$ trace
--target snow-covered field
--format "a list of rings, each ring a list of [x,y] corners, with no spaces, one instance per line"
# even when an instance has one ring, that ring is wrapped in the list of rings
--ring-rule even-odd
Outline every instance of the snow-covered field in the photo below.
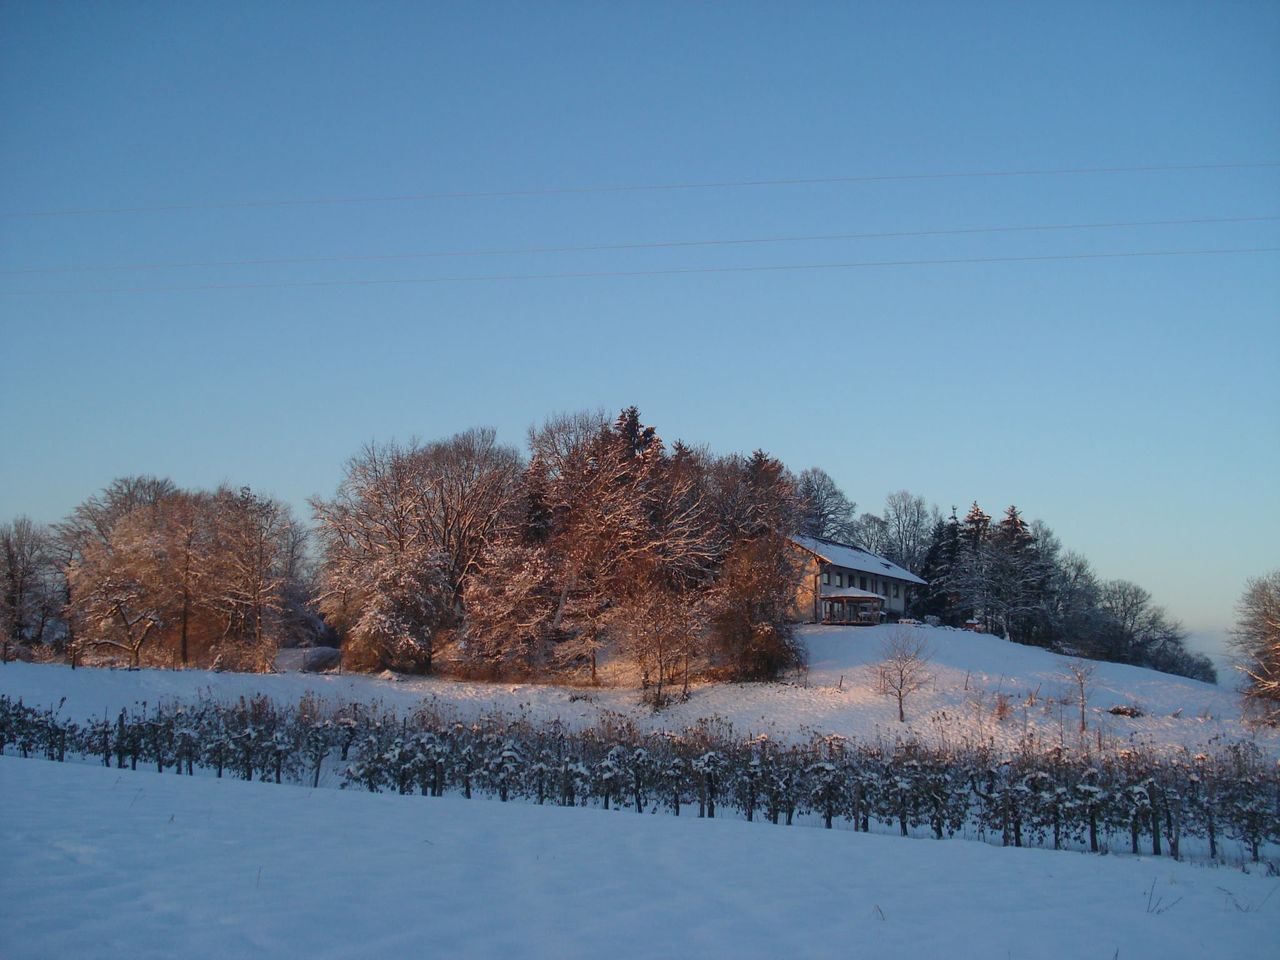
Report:
[[[743,735],[765,733],[782,740],[804,739],[813,730],[872,740],[911,736],[930,741],[1015,743],[1029,731],[1051,741],[1077,742],[1078,709],[1060,656],[993,637],[943,628],[882,626],[873,628],[809,627],[801,629],[811,659],[807,675],[779,684],[705,685],[695,688],[690,699],[655,714],[641,703],[638,690],[626,688],[579,688],[534,684],[492,684],[433,679],[287,673],[262,676],[191,671],[70,669],[64,666],[13,663],[0,667],[0,691],[38,706],[53,705],[66,696],[65,713],[77,719],[114,713],[135,703],[211,696],[225,701],[262,691],[281,701],[295,701],[309,690],[329,701],[381,701],[399,708],[415,707],[427,698],[465,718],[494,711],[574,724],[590,723],[606,711],[627,715],[646,728],[684,729],[702,718],[721,717]],[[1090,743],[1119,746],[1131,741],[1161,747],[1203,747],[1216,740],[1253,739],[1267,753],[1280,754],[1280,731],[1244,726],[1232,676],[1216,686],[1126,665],[1098,663],[1091,683],[1087,714]],[[896,629],[918,631],[931,651],[931,684],[907,702],[907,724],[898,724],[895,704],[877,691],[875,664],[882,658],[882,646]],[[1137,706],[1145,715],[1134,719],[1106,712],[1114,706]]]
[[[0,757],[0,793],[8,813],[0,824],[0,957],[452,956],[483,957],[831,956],[918,957],[1251,957],[1273,939],[1280,913],[1280,879],[1231,868],[1130,856],[1105,856],[871,835],[663,815],[306,788]],[[583,725],[617,712],[648,728],[680,729],[709,716],[731,722],[738,731],[800,741],[816,731],[883,740],[900,736],[1012,744],[1027,732],[1073,744],[1079,719],[1060,657],[986,636],[916,627],[930,649],[931,684],[907,702],[908,724],[897,723],[895,704],[877,691],[875,665],[895,628],[814,628],[802,632],[811,656],[808,674],[783,684],[698,686],[689,700],[654,715],[635,690],[359,676],[103,670],[12,663],[0,667],[0,692],[38,706],[63,704],[62,713],[80,721],[141,703],[267,694],[285,703],[312,692],[331,703],[380,701],[403,711],[428,699],[462,717],[497,712]],[[1087,705],[1090,743],[1197,747],[1218,739],[1253,739],[1269,754],[1280,755],[1279,735],[1242,724],[1236,695],[1230,690],[1130,667],[1097,663]],[[1138,706],[1144,715],[1133,720],[1106,712],[1113,705]]]
[[[7,958],[292,957],[727,957],[1220,958],[1265,956],[1280,921],[1280,880],[1157,859],[1107,857],[780,827],[757,823],[362,793],[144,773],[0,757],[0,791],[8,811],[0,826],[0,955]]]

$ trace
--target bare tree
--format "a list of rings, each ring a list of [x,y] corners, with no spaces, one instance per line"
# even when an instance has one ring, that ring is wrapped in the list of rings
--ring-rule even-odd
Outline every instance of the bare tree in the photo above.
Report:
[[[680,683],[684,696],[688,694],[690,665],[697,653],[706,622],[706,606],[702,594],[696,590],[675,591],[668,588],[657,587],[638,593],[632,600],[618,608],[619,630],[626,640],[628,652],[641,671],[645,699],[657,710],[670,703],[672,689]]]
[[[446,440],[431,443],[412,451],[415,512],[443,562],[452,595],[455,613],[461,614],[463,588],[467,577],[474,571],[481,553],[515,502],[515,488],[522,465],[520,456],[514,448],[496,443],[496,432],[490,428],[477,428],[461,432]]]
[[[85,544],[69,572],[72,597],[72,614],[79,621],[84,645],[94,649],[111,648],[127,654],[131,668],[140,666],[144,652],[173,618],[173,594],[168,590],[164,575],[166,568],[155,508],[139,508],[115,522],[106,540],[92,539]]]
[[[800,502],[801,518],[801,532],[809,536],[839,541],[847,541],[851,539],[856,504],[850,501],[826,472],[819,467],[812,467],[803,471],[796,480],[796,494]]]
[[[0,527],[0,641],[3,645],[0,662],[8,662],[11,644],[21,645],[40,644],[49,640],[61,604],[52,539],[48,531],[25,517],[18,518]]]
[[[1233,644],[1245,661],[1239,666],[1247,679],[1246,695],[1260,711],[1264,720],[1273,723],[1280,722],[1280,569],[1249,581],[1237,607],[1238,621],[1233,633]]]
[[[905,703],[908,698],[928,685],[933,678],[928,668],[930,660],[926,642],[915,631],[897,630],[887,639],[882,648],[882,659],[878,666],[878,676],[883,689],[896,698],[899,722],[905,722]]]
[[[167,482],[136,478],[115,483],[77,508],[59,531],[60,548],[67,571],[66,608],[75,639],[68,649],[74,665],[81,649],[113,649],[126,654],[134,667],[146,662],[187,665],[193,663],[243,669],[270,669],[283,633],[283,597],[297,571],[297,555],[305,536],[285,505],[242,489],[223,488],[211,494],[177,489]]]
[[[107,546],[117,522],[140,508],[155,506],[173,495],[177,489],[170,479],[141,475],[117,478],[99,494],[92,496],[76,507],[67,519],[54,526],[56,561],[60,570],[63,588],[62,605],[66,615],[66,648],[72,669],[77,665],[81,648],[77,611],[82,610],[72,575],[73,568],[84,559],[86,550],[92,545]]]
[[[1091,692],[1090,683],[1097,664],[1078,658],[1061,662],[1062,675],[1073,687],[1079,710],[1079,733],[1084,734],[1087,728],[1086,717],[1086,711],[1089,693]]]
[[[335,497],[330,500],[315,499],[310,502],[319,525],[318,534],[323,549],[321,611],[344,639],[345,658],[353,666],[429,672],[432,665],[434,632],[454,599],[445,570],[445,560],[437,550],[433,521],[421,514],[418,493],[422,486],[413,454],[416,448],[370,445],[350,461]]]
[[[283,632],[282,617],[288,555],[296,530],[287,507],[277,501],[254,494],[247,486],[235,491],[224,487],[214,494],[211,503],[214,538],[205,585],[206,604],[220,616],[224,626],[214,649],[214,666],[257,670],[270,669]]]
[[[163,513],[171,548],[169,560],[170,574],[175,581],[181,599],[177,616],[178,642],[178,655],[182,666],[190,665],[192,622],[199,601],[200,587],[210,561],[211,533],[208,518],[209,503],[206,495],[181,493],[174,495],[168,509]]]
[[[931,532],[935,524],[941,520],[941,513],[935,505],[931,511],[923,497],[915,495],[904,489],[889,494],[886,498],[883,516],[884,525],[885,557],[914,572],[920,571],[929,545]]]
[[[875,554],[884,555],[890,550],[891,544],[888,526],[883,518],[871,513],[863,513],[851,526],[851,541],[857,545]]]

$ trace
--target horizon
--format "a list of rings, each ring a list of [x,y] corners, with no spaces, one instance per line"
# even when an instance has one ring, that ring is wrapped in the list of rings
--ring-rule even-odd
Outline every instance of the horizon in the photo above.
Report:
[[[477,9],[231,4],[216,8],[9,6],[0,12],[0,105],[9,121],[0,145],[0,315],[9,361],[0,401],[10,414],[0,432],[0,517],[54,522],[119,475],[155,474],[198,489],[228,482],[281,498],[308,520],[307,497],[332,495],[345,461],[369,440],[437,439],[483,424],[523,452],[526,427],[557,411],[635,406],[665,440],[706,444],[720,454],[764,449],[796,471],[822,466],[863,512],[879,513],[886,494],[905,487],[946,512],[975,500],[994,516],[1013,503],[1091,561],[1100,578],[1140,583],[1221,667],[1244,582],[1280,567],[1280,508],[1267,492],[1280,469],[1279,385],[1280,221],[1280,7],[1082,4],[1067,10],[1005,6],[790,10],[767,4],[725,9],[489,6]]]

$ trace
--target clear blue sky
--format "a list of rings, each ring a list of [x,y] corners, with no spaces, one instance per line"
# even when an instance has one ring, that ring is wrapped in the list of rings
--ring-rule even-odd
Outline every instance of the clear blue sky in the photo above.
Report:
[[[465,282],[311,285],[320,282],[1280,247],[1280,220],[622,250],[111,270],[118,265],[324,257],[1280,215],[1280,167],[931,179],[254,206],[245,202],[688,183],[1280,161],[1280,5],[1273,3],[707,4],[7,3],[0,7],[0,328],[0,515],[53,520],[117,475],[151,471],[192,487],[244,482],[296,504],[335,487],[344,459],[369,439],[432,437],[487,423],[513,444],[546,412],[636,404],[661,433],[729,451],[764,447],[797,469],[821,464],[863,508],[878,509],[887,491],[906,487],[944,505],[1019,506],[1091,558],[1101,575],[1138,580],[1210,647],[1228,624],[1245,578],[1280,566],[1280,321],[1278,252]]]

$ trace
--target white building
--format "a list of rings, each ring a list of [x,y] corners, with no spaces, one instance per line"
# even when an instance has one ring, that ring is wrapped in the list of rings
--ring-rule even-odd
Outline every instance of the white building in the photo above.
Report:
[[[798,535],[791,539],[804,556],[804,570],[797,594],[797,606],[800,617],[811,622],[838,623],[878,623],[887,615],[892,619],[904,614],[912,590],[928,583],[906,569],[884,558],[858,547],[833,541]]]

